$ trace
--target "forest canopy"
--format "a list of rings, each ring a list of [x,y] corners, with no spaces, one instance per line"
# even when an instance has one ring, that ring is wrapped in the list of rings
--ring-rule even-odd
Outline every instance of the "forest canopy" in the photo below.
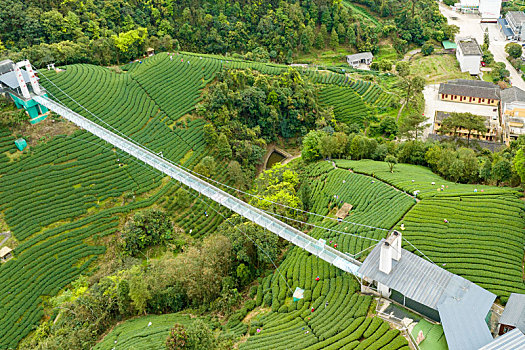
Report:
[[[107,65],[137,58],[149,47],[163,51],[180,50],[219,54],[239,53],[253,60],[291,63],[294,55],[298,53],[308,53],[312,50],[343,45],[354,51],[375,51],[381,36],[391,38],[395,32],[396,47],[402,52],[411,42],[419,45],[432,38],[439,40],[447,39],[454,35],[453,30],[440,14],[434,1],[412,1],[412,5],[406,10],[395,1],[361,1],[373,10],[388,18],[383,26],[364,19],[343,1],[310,0],[306,1],[270,1],[260,2],[199,0],[195,1],[183,1],[161,0],[153,2],[135,2],[127,0],[43,1],[0,0],[0,54],[15,59],[23,57],[28,58],[39,67],[52,62],[60,64],[87,63]]]

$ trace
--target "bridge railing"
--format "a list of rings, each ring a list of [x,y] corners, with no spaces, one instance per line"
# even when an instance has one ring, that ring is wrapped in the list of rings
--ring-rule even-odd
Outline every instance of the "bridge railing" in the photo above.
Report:
[[[38,96],[33,99],[44,106],[98,137],[127,153],[222,205],[227,208],[267,229],[271,232],[315,255],[344,271],[357,275],[357,271],[361,263],[347,255],[306,234],[259,209],[248,204],[226,192],[208,183],[196,176],[182,169],[176,165],[137,144],[110,131],[64,106],[46,97]]]

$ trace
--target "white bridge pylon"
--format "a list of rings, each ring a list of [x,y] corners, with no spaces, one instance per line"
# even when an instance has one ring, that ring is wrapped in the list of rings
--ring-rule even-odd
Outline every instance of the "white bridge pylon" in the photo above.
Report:
[[[295,228],[250,205],[197,177],[142,147],[110,131],[62,105],[44,96],[36,96],[33,100],[44,106],[89,132],[167,175],[231,210],[265,228],[271,232],[335,266],[346,272],[356,275],[361,263],[347,255],[327,245],[321,240],[317,240]]]

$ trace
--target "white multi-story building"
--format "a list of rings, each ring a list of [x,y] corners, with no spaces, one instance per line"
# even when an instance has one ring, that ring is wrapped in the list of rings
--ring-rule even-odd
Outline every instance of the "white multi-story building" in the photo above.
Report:
[[[500,13],[502,0],[460,0],[460,2],[455,4],[455,8],[459,10],[464,13],[479,13],[481,17],[482,22],[495,22],[500,17]]]
[[[512,88],[505,89],[501,91],[501,112],[504,135],[505,142],[509,142],[516,139],[521,135],[525,134],[525,91],[522,90],[516,87],[510,87]]]
[[[481,18],[481,22],[496,22],[500,16],[501,6],[502,0],[479,0],[479,11]]]
[[[512,38],[516,40],[525,40],[525,14],[521,11],[510,11],[506,14],[505,19],[509,27],[512,31],[513,36]]]
[[[461,72],[468,72],[472,75],[478,75],[480,72],[480,66],[482,57],[482,53],[479,45],[475,38],[464,39],[458,40],[457,45],[456,56],[460,66]]]

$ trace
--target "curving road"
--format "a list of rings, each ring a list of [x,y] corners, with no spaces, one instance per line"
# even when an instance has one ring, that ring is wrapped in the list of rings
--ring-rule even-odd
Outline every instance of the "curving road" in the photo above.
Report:
[[[513,86],[515,86],[525,90],[525,82],[520,75],[508,61],[506,58],[505,46],[508,42],[504,38],[497,23],[480,23],[480,18],[478,15],[470,14],[463,14],[452,10],[447,6],[440,3],[439,6],[441,12],[447,19],[449,24],[453,24],[459,27],[460,31],[457,37],[474,37],[480,45],[482,44],[485,30],[488,29],[489,35],[489,50],[494,54],[494,59],[498,62],[504,62],[510,73],[510,80]]]

